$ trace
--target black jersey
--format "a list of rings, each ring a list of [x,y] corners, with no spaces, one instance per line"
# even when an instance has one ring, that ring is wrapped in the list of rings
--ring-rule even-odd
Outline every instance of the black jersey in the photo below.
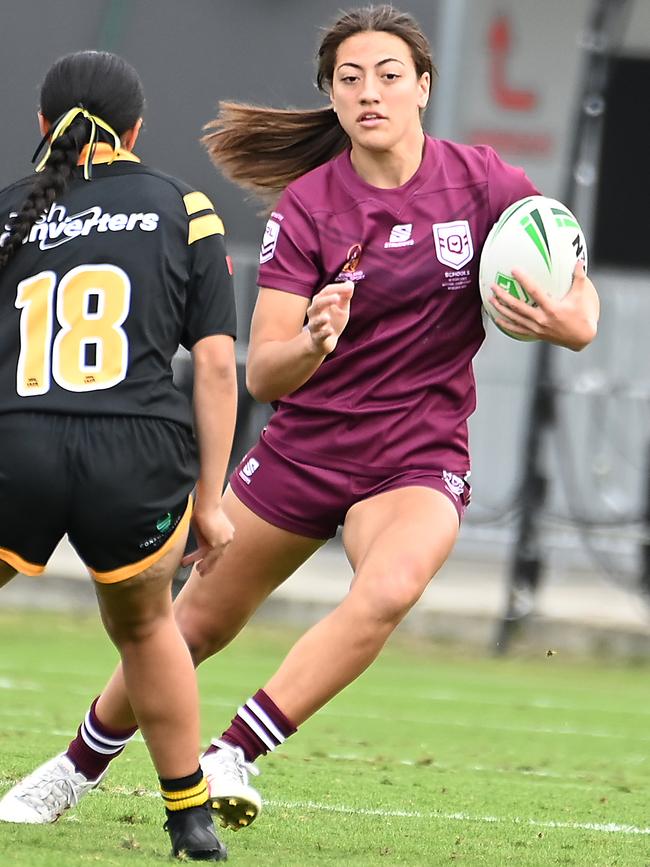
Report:
[[[174,178],[141,164],[132,154],[111,163],[94,164],[91,182],[75,176],[60,201],[56,201],[32,228],[28,238],[0,274],[0,412],[27,410],[86,415],[131,415],[159,417],[191,425],[189,399],[173,384],[171,361],[180,344],[189,349],[204,336],[236,333],[235,308],[231,275],[223,241],[223,225],[206,196]],[[9,217],[21,207],[33,178],[24,179],[0,192],[0,242],[4,240]]]

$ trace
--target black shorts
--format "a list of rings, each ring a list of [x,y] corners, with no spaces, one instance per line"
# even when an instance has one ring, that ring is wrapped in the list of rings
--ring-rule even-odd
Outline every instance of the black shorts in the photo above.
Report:
[[[52,552],[65,533],[95,580],[110,584],[134,576],[158,560],[188,527],[191,513],[191,494],[199,470],[196,443],[190,431],[178,424],[161,419],[120,416],[72,416],[49,413],[23,412],[0,414],[0,558],[27,575],[41,574]]]

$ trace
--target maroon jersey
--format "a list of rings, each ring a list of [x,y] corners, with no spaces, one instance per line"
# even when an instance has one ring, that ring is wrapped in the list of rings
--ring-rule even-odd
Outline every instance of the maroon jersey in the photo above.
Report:
[[[363,181],[352,167],[349,150],[294,182],[285,190],[268,222],[260,254],[259,285],[311,297],[327,284],[348,279],[356,282],[349,320],[336,348],[303,386],[280,400],[266,431],[267,440],[288,455],[317,466],[337,466],[360,474],[415,467],[465,472],[469,469],[467,420],[476,404],[472,361],[484,338],[478,279],[479,255],[490,228],[508,204],[538,191],[522,170],[503,163],[490,147],[472,147],[426,137],[423,159],[417,173],[401,188],[379,189]]]

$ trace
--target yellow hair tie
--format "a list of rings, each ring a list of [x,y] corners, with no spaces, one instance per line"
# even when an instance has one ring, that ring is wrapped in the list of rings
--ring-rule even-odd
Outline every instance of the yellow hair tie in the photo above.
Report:
[[[97,143],[98,127],[107,132],[113,139],[114,151],[118,150],[121,145],[120,138],[110,125],[97,116],[90,114],[84,107],[78,106],[71,109],[59,118],[56,122],[53,129],[49,134],[49,141],[46,151],[35,167],[35,172],[42,172],[51,154],[51,146],[60,136],[66,132],[76,118],[81,115],[91,123],[91,130],[84,162],[84,178],[90,181],[92,174],[92,161]],[[44,144],[48,137],[47,135],[37,150]]]

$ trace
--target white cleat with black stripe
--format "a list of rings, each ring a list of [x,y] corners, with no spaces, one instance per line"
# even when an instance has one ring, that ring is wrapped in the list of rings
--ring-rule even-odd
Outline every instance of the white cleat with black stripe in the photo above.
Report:
[[[209,802],[214,813],[220,821],[221,826],[237,830],[250,825],[261,812],[262,804],[260,793],[248,783],[249,774],[259,776],[259,770],[254,764],[247,762],[241,748],[232,746],[222,740],[215,740],[211,743],[219,749],[201,756],[200,763],[208,786]]]

